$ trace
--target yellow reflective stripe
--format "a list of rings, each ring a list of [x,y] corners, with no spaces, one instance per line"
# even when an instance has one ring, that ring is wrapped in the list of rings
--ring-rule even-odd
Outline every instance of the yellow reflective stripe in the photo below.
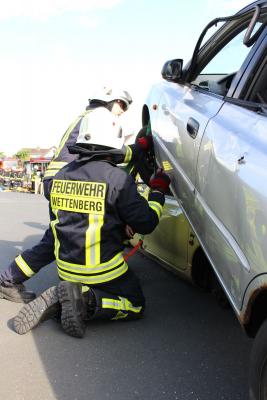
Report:
[[[100,249],[101,233],[101,229],[103,225],[104,221],[104,216],[95,214],[89,214],[89,226],[86,235],[85,252],[86,250],[85,259],[85,264],[93,266],[100,264]]]
[[[128,315],[129,314],[121,311],[118,311],[116,314],[111,320],[116,320],[123,319],[127,318]]]
[[[51,161],[49,164],[47,169],[55,169],[64,167],[67,163],[68,162],[58,161]]]
[[[133,306],[131,302],[128,299],[118,296],[120,300],[104,298],[102,300],[102,308],[110,308],[118,310],[129,311],[131,311],[135,313],[139,313],[142,309],[142,307],[141,306],[137,307]]]
[[[88,110],[81,115],[76,118],[69,127],[63,136],[63,138],[62,138],[58,148],[55,153],[54,158],[58,157],[68,138],[70,134],[74,128],[84,115],[88,113]]]
[[[127,304],[127,308],[126,309],[127,311],[131,311],[137,313],[141,312],[142,308],[141,306],[137,307],[133,306],[131,302],[127,299],[125,299]]]
[[[57,172],[59,172],[61,168],[62,168],[69,163],[65,162],[53,162],[54,165],[53,166],[49,166],[53,163],[51,162],[48,167],[46,171],[45,172],[44,177],[50,177],[54,176]],[[58,165],[55,165],[56,164]]]
[[[54,175],[60,170],[47,171],[49,170],[47,170],[44,175],[44,178],[56,176]]]
[[[17,265],[27,277],[30,277],[34,275],[35,273],[29,266],[22,257],[20,254],[19,256],[15,258],[15,261]]]
[[[56,228],[55,230],[55,225],[59,222],[58,215],[58,210],[54,209],[52,209],[52,211],[56,217],[57,218],[50,223],[51,227],[54,237],[54,253],[57,260],[59,256],[59,251],[60,243],[57,237]]]
[[[126,146],[126,152],[125,157],[123,163],[128,163],[132,158],[132,149],[128,146]]]
[[[162,214],[162,210],[163,208],[161,204],[157,202],[153,201],[148,201],[150,208],[151,208],[156,212],[159,219],[160,219],[160,218]]]
[[[117,254],[117,255],[107,262],[101,264],[95,265],[85,265],[69,263],[65,261],[61,260],[57,257],[57,265],[61,268],[62,268],[71,272],[75,272],[85,274],[91,274],[108,271],[115,268],[116,267],[124,262],[124,259],[122,253]]]
[[[100,275],[94,276],[83,276],[70,274],[58,268],[58,273],[59,277],[63,279],[68,281],[82,283],[90,285],[91,284],[97,284],[109,281],[114,279],[120,276],[125,273],[128,269],[128,265],[124,262],[121,266],[110,272],[104,273]]]

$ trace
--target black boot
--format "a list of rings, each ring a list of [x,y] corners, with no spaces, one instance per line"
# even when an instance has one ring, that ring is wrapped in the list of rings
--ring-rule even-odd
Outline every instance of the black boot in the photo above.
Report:
[[[35,293],[31,291],[27,291],[24,285],[22,284],[14,284],[2,282],[0,285],[0,299],[4,299],[15,302],[22,303],[27,303],[35,299],[36,298],[36,294]]]
[[[63,328],[66,333],[73,337],[82,338],[84,335],[86,326],[84,321],[86,317],[87,310],[84,298],[82,292],[82,285],[78,283],[74,283],[66,281],[61,281],[57,287],[58,291],[58,297],[61,304],[62,309],[61,316],[61,323]]]
[[[39,323],[52,318],[60,316],[60,311],[61,309],[57,293],[57,287],[53,286],[45,291],[38,297],[34,300],[23,307],[18,314],[14,319],[14,330],[19,334],[25,334],[30,330],[36,327]]]

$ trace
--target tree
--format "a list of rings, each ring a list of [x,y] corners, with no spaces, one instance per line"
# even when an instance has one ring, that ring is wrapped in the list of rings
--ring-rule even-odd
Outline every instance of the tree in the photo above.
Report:
[[[5,153],[0,151],[0,159],[6,158],[5,157]]]
[[[28,159],[30,155],[30,152],[28,150],[24,149],[23,149],[19,151],[15,154],[15,156],[16,158],[21,160],[24,161]]]
[[[24,160],[25,162],[28,158],[29,160],[30,152],[28,150],[24,149],[20,150],[15,154],[15,156],[20,162],[20,164],[23,168]]]

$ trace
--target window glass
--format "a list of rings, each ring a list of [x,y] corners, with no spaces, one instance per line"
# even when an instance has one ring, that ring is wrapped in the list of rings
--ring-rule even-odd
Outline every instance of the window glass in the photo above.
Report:
[[[243,44],[243,41],[247,28],[246,28],[238,34],[221,49],[209,62],[203,69],[193,83],[210,92],[225,96],[228,91],[232,81],[236,73],[241,67],[245,59],[253,46],[248,47]],[[261,25],[261,23],[257,23],[251,36],[257,31]]]
[[[230,74],[234,72],[238,71],[241,66],[247,55],[251,49],[243,44],[243,40],[245,32],[243,30],[223,48],[209,63],[202,71],[201,74]]]

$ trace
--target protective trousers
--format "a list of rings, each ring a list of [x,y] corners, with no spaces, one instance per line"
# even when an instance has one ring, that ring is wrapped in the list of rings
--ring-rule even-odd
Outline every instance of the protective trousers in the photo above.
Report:
[[[45,232],[40,242],[36,245],[30,249],[24,251],[12,261],[8,267],[0,274],[0,283],[4,281],[6,285],[11,284],[18,284],[23,282],[30,278],[42,268],[54,261],[55,261],[54,248],[54,239],[52,231],[50,226]],[[51,179],[44,179],[44,192],[47,198],[49,184],[51,183]]]
[[[89,291],[94,294],[94,305],[89,307],[89,319],[124,320],[126,321],[140,319],[143,315],[145,307],[145,299],[138,279],[132,271],[128,270],[125,274],[115,280],[103,284],[95,285],[90,285]]]
[[[11,283],[12,284],[22,283],[34,275],[43,267],[49,264],[55,260],[54,249],[54,239],[52,231],[50,226],[46,231],[43,237],[39,243],[30,249],[23,252],[18,256],[11,263],[0,275],[0,282],[5,282],[5,284]]]

